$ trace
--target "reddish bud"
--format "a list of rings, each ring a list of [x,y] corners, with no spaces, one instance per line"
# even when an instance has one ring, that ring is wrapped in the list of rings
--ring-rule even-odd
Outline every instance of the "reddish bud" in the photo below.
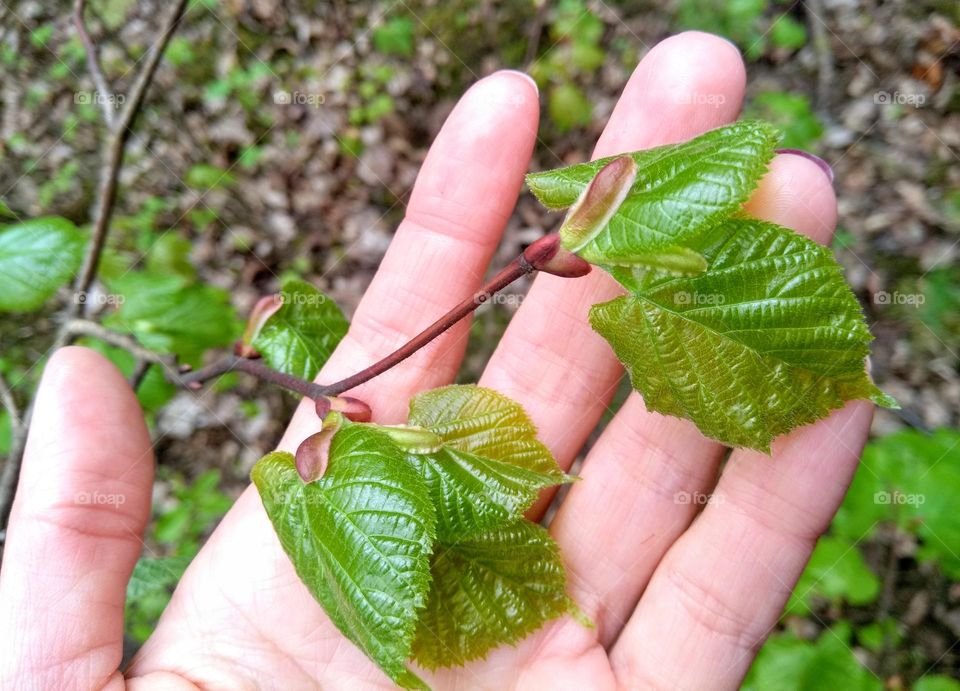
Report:
[[[358,399],[347,396],[323,396],[315,399],[315,409],[318,416],[321,420],[325,419],[330,412],[334,411],[341,414],[348,419],[354,422],[369,422],[372,417],[372,411],[366,403]]]
[[[601,168],[574,205],[570,209],[560,231],[563,246],[573,251],[577,251],[585,245],[607,225],[628,194],[636,178],[637,169],[636,164],[630,156],[621,156],[614,159]]]
[[[253,347],[252,344],[268,319],[279,310],[283,303],[282,298],[278,293],[260,298],[252,309],[241,339],[235,346],[235,354],[240,357],[258,357],[259,355]]]
[[[233,351],[236,356],[248,359],[260,359],[261,354],[249,344],[242,341],[238,341],[234,343]]]
[[[583,276],[589,273],[592,267],[589,263],[561,246],[560,237],[556,234],[550,234],[539,239],[526,248],[523,254],[524,259],[534,268],[540,271],[567,278],[574,278]]]
[[[334,415],[325,420],[322,429],[318,432],[308,437],[299,445],[295,455],[295,463],[298,474],[305,483],[313,482],[323,476],[328,465],[330,448],[333,437],[342,426],[342,417]]]
[[[348,419],[354,422],[369,422],[372,417],[372,411],[368,404],[356,398],[345,396],[330,398],[331,409],[341,413]]]

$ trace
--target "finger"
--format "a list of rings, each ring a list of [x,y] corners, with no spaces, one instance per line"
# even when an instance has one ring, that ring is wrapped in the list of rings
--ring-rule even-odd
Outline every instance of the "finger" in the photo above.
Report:
[[[4,650],[0,685],[7,689],[9,680],[27,680],[38,688],[102,687],[123,682],[117,672],[121,660],[125,587],[143,545],[142,534],[149,516],[154,459],[140,404],[120,372],[100,355],[83,348],[71,347],[58,350],[47,364],[38,394],[19,486],[11,516],[0,581],[0,649]]]
[[[479,81],[467,91],[444,124],[421,169],[403,220],[377,273],[356,312],[347,335],[318,378],[325,383],[352,374],[396,349],[482,285],[484,274],[515,204],[536,138],[538,118],[538,96],[534,82],[520,72],[502,71]],[[370,404],[378,421],[401,422],[406,419],[407,399],[415,392],[451,382],[462,358],[470,323],[466,319],[403,363],[349,393]],[[289,449],[317,428],[316,416],[306,404],[295,416],[281,446]]]
[[[766,637],[770,634],[820,534],[827,528],[852,478],[869,428],[873,405],[859,400],[813,426],[803,428],[773,443],[773,457],[744,450],[733,452],[711,502],[697,521],[670,550],[657,569],[636,610],[613,649],[611,659],[622,685],[639,688],[667,685],[673,688],[736,688]]]
[[[485,371],[480,383],[505,393],[522,403],[539,429],[539,438],[550,448],[562,466],[567,469],[607,405],[622,371],[607,343],[589,327],[587,316],[590,305],[610,299],[620,291],[612,279],[599,269],[587,277],[571,281],[547,275],[538,276]],[[710,34],[688,32],[662,41],[643,58],[628,83],[593,153],[602,156],[684,140],[734,119],[741,105],[745,80],[743,63],[734,45]],[[546,494],[531,514],[536,519],[552,495]],[[703,95],[710,95],[712,106],[702,106]]]
[[[599,641],[608,646],[626,622],[656,566],[669,547],[687,529],[716,481],[717,470],[726,448],[704,437],[691,422],[647,411],[641,397],[634,392],[608,426],[587,457],[580,475],[585,479],[572,487],[550,528],[564,552],[571,579],[571,593],[596,624]],[[752,215],[785,225],[822,242],[828,241],[836,221],[836,201],[830,180],[814,162],[795,154],[777,155],[746,208]]]

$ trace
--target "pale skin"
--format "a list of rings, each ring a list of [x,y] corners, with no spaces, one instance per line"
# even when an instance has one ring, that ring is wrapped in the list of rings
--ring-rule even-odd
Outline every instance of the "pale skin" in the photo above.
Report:
[[[551,526],[569,571],[569,592],[596,625],[590,630],[568,618],[553,621],[515,647],[504,647],[469,665],[422,676],[435,688],[612,689],[616,688],[735,689],[776,620],[816,541],[837,510],[857,465],[873,409],[860,401],[774,442],[772,457],[736,450],[720,474],[724,450],[685,421],[648,412],[634,393],[598,439]],[[92,351],[71,346],[54,354],[45,370],[0,575],[0,684],[1,688],[282,689],[391,687],[389,680],[336,630],[296,576],[252,487],[243,493],[185,574],[155,632],[126,670],[120,670],[125,584],[139,555],[150,510],[153,458],[147,428],[133,393],[113,366]],[[325,383],[346,376],[387,354],[480,285],[522,185],[538,127],[538,94],[524,76],[503,71],[479,81],[464,95],[431,148],[395,239],[354,317],[349,333],[317,380]],[[617,294],[616,284],[600,270],[578,280],[539,275],[479,381],[523,404],[561,465],[569,468],[609,402],[622,371],[606,343],[588,328],[588,306]],[[707,34],[687,33],[665,40],[647,53],[628,83],[593,153],[601,156],[681,141],[737,118],[746,80],[742,60],[733,45]],[[827,242],[836,224],[836,199],[825,171],[801,156],[780,154],[749,204],[749,212]],[[464,352],[468,326],[465,321],[400,366],[350,392],[370,404],[377,422],[402,423],[412,394],[452,382]],[[311,405],[303,404],[279,445],[289,451],[319,426]],[[77,503],[83,493],[123,496],[120,506]],[[717,499],[705,506],[678,499],[712,492]],[[546,497],[532,511],[541,516]]]

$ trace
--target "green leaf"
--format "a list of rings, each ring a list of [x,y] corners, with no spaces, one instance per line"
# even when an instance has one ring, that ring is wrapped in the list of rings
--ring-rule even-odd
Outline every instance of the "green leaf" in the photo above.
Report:
[[[174,557],[142,558],[138,561],[128,582],[124,618],[125,635],[143,643],[151,635],[180,578],[190,562],[190,557],[183,556]]]
[[[411,399],[409,422],[438,434],[444,443],[452,448],[508,463],[540,473],[551,475],[562,481],[564,476],[546,446],[537,440],[535,427],[521,406],[511,399],[491,389],[470,385],[452,385],[425,392]]]
[[[283,546],[300,577],[337,627],[399,685],[410,688],[424,685],[406,666],[420,609],[425,605],[430,584],[429,561],[435,530],[435,514],[422,480],[403,459],[403,452],[384,434],[364,425],[347,425],[332,438],[328,469],[321,479],[305,485],[297,473],[293,456],[279,451],[262,458],[251,474]]]
[[[229,303],[229,294],[222,289],[207,285],[189,283],[183,276],[155,274],[148,272],[131,272],[120,278],[109,282],[111,289],[125,297],[119,310],[104,321],[109,326],[131,332],[145,346],[159,352],[173,353],[188,361],[197,360],[206,349],[227,346],[237,337],[239,326],[235,313]]]
[[[838,624],[834,629],[824,632],[815,643],[799,639],[788,633],[772,636],[760,651],[743,684],[743,691],[764,691],[771,688],[780,691],[833,691],[840,689],[855,691],[881,691],[883,686],[879,679],[859,663],[848,644],[849,632],[844,624]]]
[[[853,605],[860,606],[870,604],[877,598],[880,588],[879,580],[868,567],[856,545],[848,540],[831,536],[826,536],[820,539],[795,589],[787,608],[787,613],[808,614],[814,597],[821,597],[833,602],[845,601]]]
[[[57,217],[43,217],[10,225],[0,230],[0,312],[23,312],[35,310],[54,294],[58,288],[72,278],[80,266],[85,240],[84,235],[68,220]]]
[[[760,221],[733,219],[705,233],[696,244],[711,266],[706,272],[692,277],[615,274],[632,293],[591,308],[590,323],[611,345],[650,409],[692,420],[704,434],[730,445],[769,451],[770,440],[799,426],[818,420],[851,399],[867,398],[881,405],[896,406],[871,381],[863,369],[871,337],[857,302],[844,280],[842,270],[828,250],[791,230]]]
[[[0,411],[0,455],[5,455],[9,453],[12,440],[12,423],[8,410],[4,409]]]
[[[873,441],[866,447],[860,467],[831,527],[833,533],[852,541],[859,541],[871,535],[877,526],[885,523],[898,525],[901,530],[916,535],[920,540],[917,556],[920,560],[936,562],[949,577],[960,580],[960,560],[955,545],[960,544],[960,514],[955,510],[960,497],[960,430],[942,429],[929,434],[908,430]]]
[[[433,583],[427,604],[420,618],[413,647],[415,660],[428,669],[459,664],[478,658],[503,643],[514,643],[538,628],[546,621],[571,611],[571,603],[565,592],[565,572],[557,547],[544,528],[524,519],[509,526],[437,547],[432,562]]]
[[[408,454],[409,461],[423,477],[437,512],[437,532],[439,540],[450,541],[482,533],[521,517],[537,498],[540,491],[561,481],[556,476],[536,472],[445,446],[438,451],[427,454]]]
[[[392,18],[373,30],[372,37],[374,48],[379,52],[387,55],[412,56],[414,51],[414,25],[412,20],[404,15]]]
[[[886,645],[898,646],[903,639],[903,633],[897,620],[891,617],[885,617],[873,621],[857,629],[856,635],[857,641],[863,648],[875,653],[880,653]]]
[[[153,241],[146,258],[146,267],[149,272],[157,274],[172,274],[180,276],[189,281],[196,280],[196,270],[189,259],[192,243],[184,237],[171,233],[166,233]]]
[[[926,675],[919,679],[913,686],[913,691],[960,691],[960,682],[950,677],[943,675]]]
[[[281,291],[282,307],[268,318],[253,341],[253,345],[271,367],[282,372],[309,380],[314,378],[347,331],[348,323],[340,310],[332,300],[308,283],[298,280],[288,280]]]
[[[186,173],[185,178],[185,182],[188,186],[198,190],[207,191],[220,188],[221,189],[229,188],[236,184],[236,178],[229,171],[210,164],[200,163],[192,166]]]
[[[681,265],[691,262],[694,248],[687,246],[687,240],[729,216],[744,203],[766,169],[778,140],[777,132],[764,122],[742,121],[707,133],[682,144],[663,146],[630,154],[637,164],[637,175],[631,191],[605,229],[591,236],[585,244],[566,247],[591,263],[603,265],[663,265],[664,259],[647,260],[648,255],[686,258]],[[616,157],[610,157],[586,163],[528,175],[526,184],[548,209],[562,209],[572,206],[599,170]]]
[[[569,82],[565,82],[551,88],[548,98],[548,110],[551,120],[562,133],[575,127],[589,124],[592,120],[593,110],[592,103],[577,86]]]
[[[783,132],[782,147],[812,150],[824,131],[824,127],[812,108],[809,98],[805,95],[782,92],[761,92],[747,105],[745,112],[751,117],[762,118],[772,123]]]
[[[773,44],[780,48],[795,50],[803,47],[807,41],[807,34],[806,27],[788,14],[783,14],[775,21],[770,30],[770,34]]]
[[[174,587],[190,563],[190,557],[173,557],[142,558],[137,561],[127,586],[127,600],[137,600],[157,591],[165,591]]]
[[[408,453],[408,459],[423,477],[437,511],[437,530],[439,540],[448,542],[488,531],[519,519],[538,497],[541,489],[570,480],[556,463],[548,449],[536,439],[536,430],[519,404],[492,390],[470,385],[444,387],[422,393],[412,399],[409,424],[436,434],[443,446],[420,453]]]

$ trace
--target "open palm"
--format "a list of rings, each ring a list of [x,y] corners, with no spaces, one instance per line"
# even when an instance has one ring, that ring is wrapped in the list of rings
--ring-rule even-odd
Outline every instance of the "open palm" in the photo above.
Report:
[[[469,666],[423,675],[435,688],[735,688],[776,620],[820,533],[828,525],[854,472],[873,409],[862,401],[775,442],[773,458],[747,451],[726,452],[687,422],[649,412],[633,393],[596,442],[550,527],[569,570],[570,594],[597,625],[590,630],[567,617],[550,623],[515,647],[503,647]],[[0,685],[4,688],[274,688],[281,689],[389,687],[388,679],[332,625],[295,574],[252,487],[242,495],[185,574],[155,632],[124,674],[120,670],[125,585],[138,555],[149,512],[153,468],[148,433],[134,395],[114,367],[88,349],[68,348],[53,356],[44,375],[0,579]],[[454,109],[424,164],[401,227],[344,340],[318,379],[328,382],[350,373],[391,351],[480,285],[517,197],[536,137],[539,97],[524,76],[503,71],[476,83]],[[608,346],[586,323],[588,306],[617,294],[616,283],[598,271],[578,281],[539,275],[480,380],[523,404],[562,467],[568,468],[609,403],[622,372]],[[599,156],[680,141],[735,119],[746,82],[742,60],[733,45],[707,34],[689,33],[666,40],[649,52],[628,83],[596,147]],[[834,228],[836,205],[827,170],[801,155],[780,154],[750,204],[750,212],[825,242]],[[413,393],[452,382],[464,352],[469,327],[462,323],[403,364],[351,393],[372,405],[377,422],[403,422]],[[306,404],[295,416],[280,446],[290,451],[319,424]],[[124,498],[110,505],[77,501],[97,494]],[[532,511],[541,516],[547,496]]]

